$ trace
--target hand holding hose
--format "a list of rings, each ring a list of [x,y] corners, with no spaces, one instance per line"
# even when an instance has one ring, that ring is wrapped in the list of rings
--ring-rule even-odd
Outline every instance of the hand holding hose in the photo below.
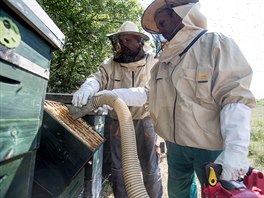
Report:
[[[88,100],[89,99],[97,92],[98,92],[100,86],[97,80],[96,80],[92,78],[88,78],[81,86],[80,89],[75,92],[73,96],[72,103],[74,106],[81,107],[87,104]]]
[[[224,106],[222,110],[220,115],[221,127],[221,132],[223,139],[223,143],[224,149],[222,153],[217,158],[214,163],[222,165],[223,171],[221,175],[221,180],[236,180],[245,175],[249,168],[249,162],[247,157],[248,153],[248,148],[250,141],[250,125],[251,109],[247,106],[243,104],[239,103],[232,103]]]

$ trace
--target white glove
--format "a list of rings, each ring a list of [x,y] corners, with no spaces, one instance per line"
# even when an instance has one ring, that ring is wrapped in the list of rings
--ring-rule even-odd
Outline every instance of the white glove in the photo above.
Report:
[[[75,92],[73,96],[72,103],[75,106],[82,107],[82,106],[87,104],[88,99],[92,97],[95,93],[99,91],[100,85],[98,81],[93,78],[87,78],[85,82],[81,85],[80,89]]]
[[[124,88],[109,90],[104,90],[99,92],[94,95],[97,96],[105,94],[112,95],[116,96],[121,99],[125,102],[127,106],[134,106],[139,107],[143,106],[146,102],[147,100],[147,96],[144,88],[142,87],[139,87],[135,88]]]
[[[249,167],[249,162],[247,157],[248,153],[248,147],[250,143],[250,125],[251,109],[245,105],[240,103],[229,104],[225,105],[221,112],[220,118],[221,124],[221,131],[224,142],[224,149],[222,153],[218,157],[215,161],[216,164],[222,164],[223,171],[221,175],[221,179],[226,180],[236,180],[240,177],[245,175],[248,171]]]
[[[224,180],[238,180],[238,178],[242,177],[248,172],[249,168],[249,162],[246,156],[245,155],[235,151],[225,149],[218,157],[215,162],[217,164],[221,164],[222,166],[222,170],[221,179]]]
[[[107,115],[109,110],[113,110],[113,108],[108,105],[103,105],[103,106],[98,108],[98,109],[95,110],[95,112],[99,113],[101,115]]]

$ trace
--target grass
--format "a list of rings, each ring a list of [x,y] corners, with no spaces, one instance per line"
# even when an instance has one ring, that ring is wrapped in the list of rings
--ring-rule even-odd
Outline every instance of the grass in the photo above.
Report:
[[[262,99],[257,101],[257,106],[253,110],[252,114],[251,127],[251,141],[249,149],[249,157],[252,163],[253,167],[259,170],[264,171],[264,99]]]

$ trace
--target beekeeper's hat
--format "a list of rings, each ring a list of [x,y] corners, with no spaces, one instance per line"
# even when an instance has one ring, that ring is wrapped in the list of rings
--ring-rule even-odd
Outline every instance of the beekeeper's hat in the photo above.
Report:
[[[149,37],[146,35],[142,33],[140,33],[138,28],[136,24],[130,21],[125,21],[127,22],[124,22],[121,26],[117,31],[117,32],[106,35],[111,38],[112,37],[116,35],[128,34],[132,35],[136,35],[142,38],[146,41],[149,40]]]
[[[150,33],[158,33],[159,31],[154,20],[155,13],[159,10],[166,7],[171,8],[190,3],[196,3],[200,1],[198,0],[154,0],[145,10],[142,16],[141,20],[141,24],[144,30]],[[180,13],[176,13],[182,18],[189,12],[187,10],[186,12],[179,14]]]

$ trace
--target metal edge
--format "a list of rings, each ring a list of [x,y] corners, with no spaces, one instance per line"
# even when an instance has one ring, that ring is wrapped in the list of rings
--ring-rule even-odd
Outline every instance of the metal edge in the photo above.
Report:
[[[45,69],[36,64],[32,62],[20,55],[16,53],[12,50],[8,49],[1,45],[0,46],[0,58],[18,67],[30,72],[39,76],[43,78],[48,80],[49,78],[50,73],[49,69]]]
[[[3,0],[4,3],[16,13],[38,33],[46,40],[56,49],[63,49],[65,36],[51,19],[42,8],[35,0],[25,1],[27,0]],[[33,22],[33,20],[39,20],[42,24],[43,25],[38,25]],[[34,11],[29,7],[30,3],[35,3],[31,7],[33,6],[35,11]],[[53,34],[45,34],[44,28],[45,30],[50,32]],[[29,9],[23,9],[22,10],[23,6],[27,8]],[[40,13],[38,14],[38,16],[36,12]],[[34,15],[34,17],[31,16]]]

